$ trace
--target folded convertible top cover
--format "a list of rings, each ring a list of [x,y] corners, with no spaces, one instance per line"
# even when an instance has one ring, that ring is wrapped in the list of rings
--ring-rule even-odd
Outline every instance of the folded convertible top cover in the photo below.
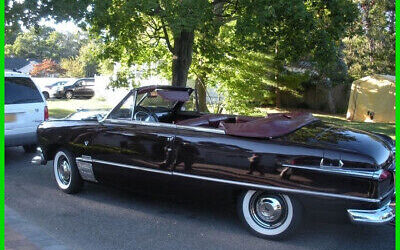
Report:
[[[294,113],[276,114],[271,114],[266,118],[262,118],[247,122],[241,123],[221,123],[221,128],[224,129],[226,134],[230,135],[246,137],[263,138],[270,138],[279,137],[290,133],[314,121],[319,120],[309,113],[293,112]]]

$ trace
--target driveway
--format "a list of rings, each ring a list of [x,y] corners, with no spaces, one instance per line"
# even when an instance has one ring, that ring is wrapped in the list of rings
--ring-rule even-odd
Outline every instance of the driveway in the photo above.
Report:
[[[28,240],[27,245],[32,244],[39,248],[46,248],[42,243],[53,240],[60,249],[230,249],[386,249],[395,249],[395,227],[390,225],[375,227],[348,224],[345,219],[331,215],[313,214],[306,215],[296,235],[285,241],[268,241],[253,236],[242,226],[236,214],[235,203],[229,191],[224,186],[213,186],[191,183],[184,185],[176,185],[158,180],[137,184],[133,192],[94,184],[85,184],[84,191],[76,195],[68,195],[57,189],[52,173],[51,162],[46,166],[34,166],[29,163],[34,154],[24,154],[22,148],[8,148],[5,152],[5,203],[9,213],[6,212],[6,234]],[[37,234],[44,235],[47,241],[38,239]],[[27,230],[24,225],[31,227]]]

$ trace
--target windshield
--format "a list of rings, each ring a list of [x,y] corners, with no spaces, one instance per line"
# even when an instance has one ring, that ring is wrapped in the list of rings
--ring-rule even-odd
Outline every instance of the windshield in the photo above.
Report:
[[[163,116],[177,108],[188,111],[195,110],[195,95],[190,96],[191,92],[187,89],[179,90],[174,89],[172,90],[160,88],[161,89],[156,89],[135,95],[135,91],[133,91],[124,98],[113,110],[109,115],[108,118],[112,119],[131,120],[158,121],[157,117]],[[184,104],[185,102],[189,102],[189,105],[184,107],[178,106]]]
[[[142,107],[149,108],[162,108],[170,110],[174,107],[177,101],[175,101],[167,100],[158,95],[153,95],[150,93],[142,93],[144,94],[139,94],[137,97],[137,105]]]
[[[63,85],[68,81],[59,81],[61,82],[56,82],[52,84],[46,86],[49,87],[51,87],[49,88]]]
[[[76,79],[71,79],[73,80],[70,80],[66,82],[62,85],[67,86],[73,85],[76,81]]]

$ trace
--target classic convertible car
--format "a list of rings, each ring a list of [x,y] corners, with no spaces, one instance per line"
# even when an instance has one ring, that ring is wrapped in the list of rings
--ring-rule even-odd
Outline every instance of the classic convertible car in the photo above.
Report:
[[[54,176],[58,187],[66,193],[76,193],[81,189],[84,181],[110,184],[145,173],[157,178],[177,178],[229,185],[240,192],[238,199],[238,213],[244,224],[256,235],[267,238],[282,238],[292,232],[299,223],[303,211],[330,210],[348,215],[353,223],[383,224],[394,219],[394,210],[389,204],[394,193],[395,158],[394,143],[388,136],[349,129],[320,121],[310,114],[296,112],[290,113],[272,114],[265,117],[253,117],[218,114],[206,114],[197,112],[198,105],[196,92],[190,88],[166,86],[148,86],[131,90],[101,121],[75,120],[59,120],[43,122],[38,128],[39,154],[31,162],[44,164],[53,159]]]

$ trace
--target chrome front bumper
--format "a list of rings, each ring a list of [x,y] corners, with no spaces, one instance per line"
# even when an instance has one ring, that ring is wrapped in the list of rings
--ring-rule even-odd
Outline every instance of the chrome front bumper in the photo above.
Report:
[[[381,224],[388,223],[394,219],[395,217],[395,210],[394,208],[390,206],[390,202],[384,206],[376,210],[363,210],[349,209],[347,210],[351,221],[354,223],[361,224]]]
[[[37,165],[46,165],[47,163],[47,161],[45,159],[41,149],[39,148],[37,148],[37,151],[38,155],[34,156],[31,161],[32,164]]]

